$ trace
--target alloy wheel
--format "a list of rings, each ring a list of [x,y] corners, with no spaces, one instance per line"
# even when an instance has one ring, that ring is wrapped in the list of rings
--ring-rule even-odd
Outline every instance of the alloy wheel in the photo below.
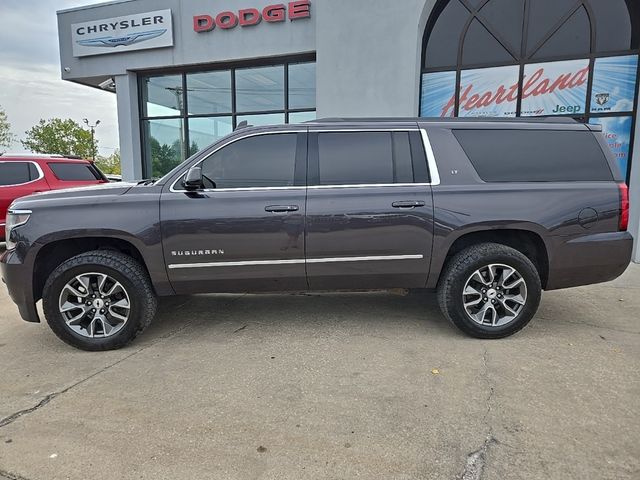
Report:
[[[63,287],[59,299],[59,312],[63,317],[67,326],[76,333],[87,338],[106,338],[117,334],[127,323],[130,313],[130,301],[128,293],[122,284],[110,276],[102,273],[85,273],[74,277]]]
[[[477,269],[468,279],[465,284],[462,297],[464,308],[468,316],[476,323],[485,326],[497,327],[507,325],[516,319],[523,309],[527,300],[527,288],[525,280],[515,268],[502,264],[490,264]]]

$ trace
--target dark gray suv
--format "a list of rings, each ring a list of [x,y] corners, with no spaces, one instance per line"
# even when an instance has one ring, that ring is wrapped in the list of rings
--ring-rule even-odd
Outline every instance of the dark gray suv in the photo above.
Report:
[[[334,120],[297,125],[241,129],[194,156],[159,180],[39,194],[14,201],[7,218],[7,251],[2,258],[2,276],[25,321],[39,322],[35,303],[42,298],[46,322],[63,341],[85,350],[104,350],[122,347],[149,325],[156,311],[156,296],[218,292],[268,292],[318,290],[354,290],[395,288],[436,289],[443,314],[467,334],[480,338],[502,338],[523,329],[537,311],[542,291],[608,281],[618,277],[629,265],[633,238],[625,231],[628,217],[628,190],[598,127],[563,120],[487,121],[400,119]]]

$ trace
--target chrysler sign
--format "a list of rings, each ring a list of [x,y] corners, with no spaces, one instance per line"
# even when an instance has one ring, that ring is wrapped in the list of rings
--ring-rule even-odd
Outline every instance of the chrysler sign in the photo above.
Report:
[[[76,57],[155,48],[173,46],[173,35],[171,10],[162,10],[74,24],[71,26],[72,30],[73,54]]]
[[[193,30],[198,33],[211,31],[217,28],[223,30],[227,30],[232,29],[238,26],[243,27],[249,27],[257,25],[263,21],[269,23],[276,23],[285,22],[287,18],[291,21],[311,17],[311,5],[310,0],[299,0],[292,1],[287,4],[275,4],[269,5],[260,10],[255,8],[246,8],[235,11],[223,11],[215,15],[202,14],[193,16]]]

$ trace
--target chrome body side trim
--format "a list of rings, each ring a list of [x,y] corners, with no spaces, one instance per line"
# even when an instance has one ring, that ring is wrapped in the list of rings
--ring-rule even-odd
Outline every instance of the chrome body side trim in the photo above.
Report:
[[[429,183],[397,183],[393,184],[365,184],[343,185],[317,185],[306,187],[310,190],[315,189],[329,189],[352,188],[360,188],[383,187],[402,187],[423,186],[427,186],[432,185]]]
[[[373,261],[408,260],[415,259],[424,259],[423,255],[420,254],[416,255],[401,255],[379,256],[345,257],[316,258],[308,259],[276,260],[239,261],[219,262],[198,263],[182,264],[171,264],[167,266],[170,269],[210,268],[215,267],[252,266],[283,265],[313,263],[311,264],[330,263]]]
[[[425,149],[431,182],[430,183],[431,186],[440,185],[441,181],[435,157],[426,129],[422,129],[420,130]]]
[[[318,264],[319,263],[332,263],[349,262],[372,261],[406,260],[415,259],[421,259],[425,257],[421,254],[415,255],[400,255],[378,256],[349,257],[321,258],[317,258],[307,259],[306,263]]]

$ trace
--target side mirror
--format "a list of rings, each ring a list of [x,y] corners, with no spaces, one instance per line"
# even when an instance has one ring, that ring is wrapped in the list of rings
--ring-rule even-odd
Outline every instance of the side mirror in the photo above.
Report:
[[[196,166],[189,169],[183,181],[184,188],[188,191],[196,191],[201,189],[204,187],[202,179],[202,172],[201,167]]]

